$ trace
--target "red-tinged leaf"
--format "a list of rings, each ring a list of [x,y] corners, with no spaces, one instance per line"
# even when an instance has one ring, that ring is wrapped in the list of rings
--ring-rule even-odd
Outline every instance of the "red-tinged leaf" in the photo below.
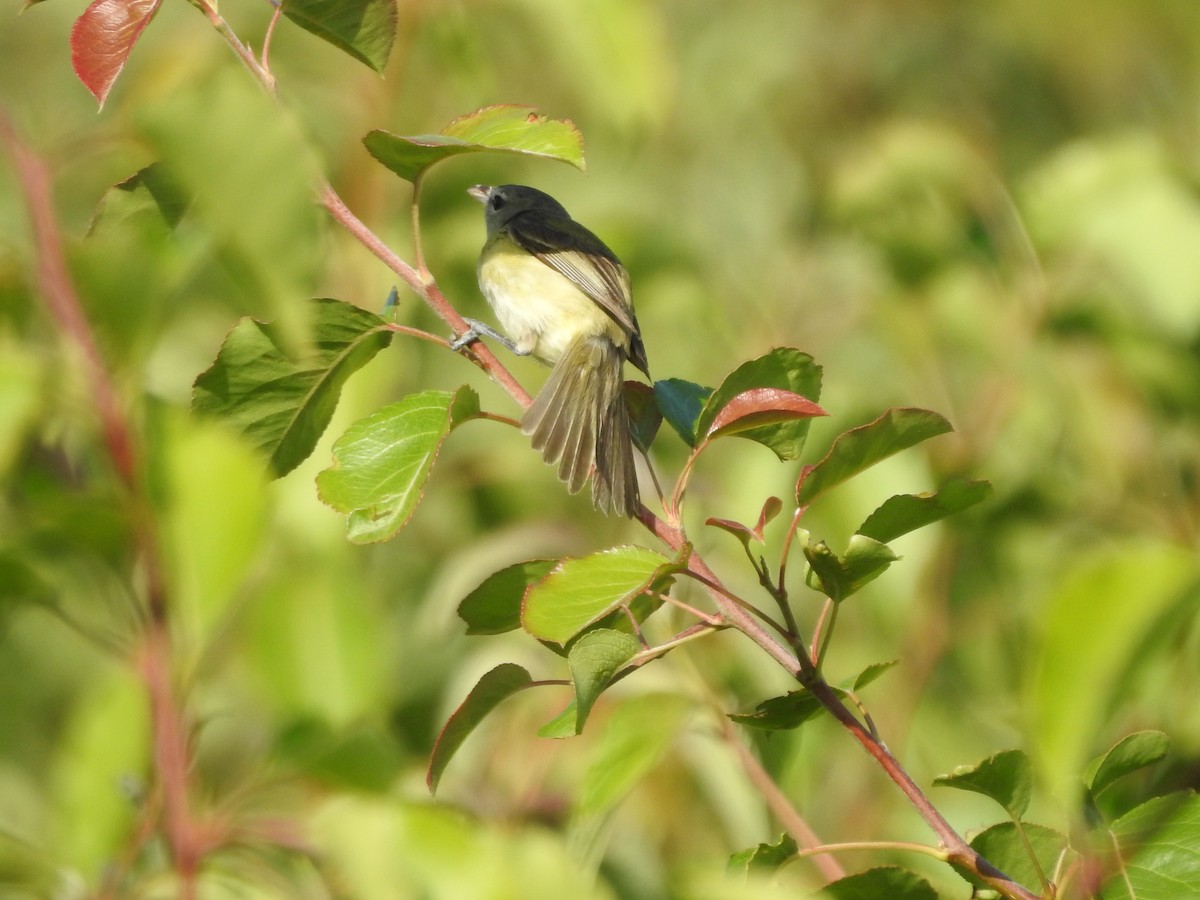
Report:
[[[501,701],[532,684],[532,677],[523,667],[510,663],[502,663],[484,674],[461,704],[449,718],[438,737],[430,761],[427,773],[427,784],[431,792],[435,792],[441,776],[453,756],[472,731]]]
[[[717,413],[708,430],[708,438],[736,434],[755,428],[797,420],[828,415],[821,407],[812,401],[796,393],[772,387],[760,387],[744,391],[733,398]]]
[[[161,0],[94,0],[73,25],[70,39],[73,69],[80,80],[102,105],[126,63],[134,45],[159,8]]]

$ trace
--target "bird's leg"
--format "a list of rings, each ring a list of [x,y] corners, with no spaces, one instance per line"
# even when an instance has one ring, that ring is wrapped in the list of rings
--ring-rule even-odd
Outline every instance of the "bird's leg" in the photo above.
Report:
[[[498,342],[516,355],[528,355],[528,350],[522,353],[510,339],[482,321],[466,318],[465,320],[469,327],[467,331],[453,340],[450,345],[451,349],[457,351],[482,337],[487,337]]]

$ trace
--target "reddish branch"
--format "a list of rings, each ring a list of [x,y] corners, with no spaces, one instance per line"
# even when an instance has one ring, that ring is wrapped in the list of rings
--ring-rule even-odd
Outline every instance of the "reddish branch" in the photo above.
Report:
[[[159,551],[152,510],[142,483],[137,441],[100,352],[69,273],[53,203],[50,173],[42,160],[23,142],[8,119],[0,112],[0,141],[7,149],[27,206],[36,258],[37,283],[51,318],[65,339],[80,352],[103,434],[103,446],[126,492],[140,566],[146,579],[146,607],[149,620],[138,655],[139,670],[146,684],[153,730],[155,773],[162,796],[161,824],[181,879],[181,897],[195,896],[195,876],[208,839],[191,812],[188,791],[189,757],[185,722],[170,671],[171,651],[165,571]],[[157,803],[146,805],[147,816],[158,816]]]

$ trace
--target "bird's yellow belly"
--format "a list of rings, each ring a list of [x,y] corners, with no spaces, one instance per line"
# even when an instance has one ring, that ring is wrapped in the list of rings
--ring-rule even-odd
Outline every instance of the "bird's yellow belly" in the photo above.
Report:
[[[557,361],[579,335],[607,335],[620,347],[628,341],[623,332],[595,302],[568,278],[507,240],[499,240],[481,257],[478,268],[479,283],[502,328],[516,345],[518,352],[529,353],[551,365]]]

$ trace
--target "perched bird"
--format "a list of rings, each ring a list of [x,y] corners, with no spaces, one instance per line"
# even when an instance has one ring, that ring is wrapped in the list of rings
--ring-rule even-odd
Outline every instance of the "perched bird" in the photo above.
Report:
[[[597,509],[632,517],[641,508],[628,415],[623,390],[623,363],[628,360],[649,377],[646,354],[633,308],[628,274],[614,253],[590,231],[573,220],[561,204],[541,191],[523,185],[475,186],[467,192],[484,204],[487,236],[477,267],[479,285],[508,338],[479,322],[467,320],[472,328],[453,343],[456,350],[483,335],[499,340],[519,355],[531,355],[554,368],[547,381],[523,417],[520,425],[548,464],[558,464],[558,474],[573,494],[581,488],[594,465],[592,496]]]

